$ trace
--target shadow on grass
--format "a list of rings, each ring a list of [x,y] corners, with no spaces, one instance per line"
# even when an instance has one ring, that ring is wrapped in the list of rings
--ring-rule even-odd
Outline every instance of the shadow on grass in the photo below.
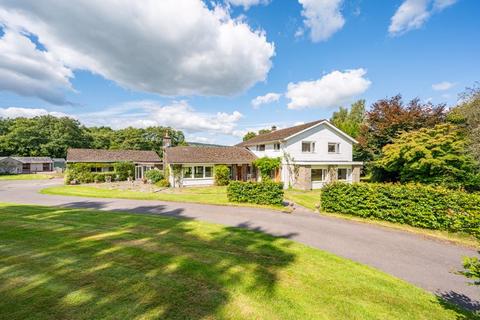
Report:
[[[75,209],[9,205],[2,208],[0,222],[0,314],[9,319],[86,319],[103,318],[132,319],[153,318],[186,319],[216,318],[225,312],[248,309],[248,293],[254,292],[257,297],[268,299],[274,296],[279,271],[294,262],[295,256],[288,252],[288,242],[265,234],[237,228],[224,228],[202,225],[187,219],[174,219],[156,216],[109,213]],[[237,296],[245,295],[244,306],[239,305],[240,298],[231,306],[233,290]],[[91,208],[94,203],[90,202],[85,207]],[[157,206],[152,211],[163,210]],[[229,311],[222,308],[229,304]],[[182,212],[171,212],[172,216]]]

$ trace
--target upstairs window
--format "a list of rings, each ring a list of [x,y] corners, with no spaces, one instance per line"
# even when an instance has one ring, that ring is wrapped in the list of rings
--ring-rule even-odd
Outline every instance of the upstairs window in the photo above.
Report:
[[[280,143],[275,143],[274,146],[274,151],[279,151],[280,149]]]
[[[338,143],[328,143],[328,153],[339,153],[340,149],[340,144]]]
[[[315,151],[315,142],[311,142],[303,141],[302,144],[302,152],[305,153],[314,153]]]
[[[257,145],[256,148],[257,151],[265,151],[265,145],[263,144],[261,145]]]

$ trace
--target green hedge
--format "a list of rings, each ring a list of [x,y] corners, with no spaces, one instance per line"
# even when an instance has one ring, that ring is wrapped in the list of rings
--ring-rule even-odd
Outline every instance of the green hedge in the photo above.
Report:
[[[220,186],[225,186],[229,184],[230,180],[230,171],[228,166],[224,165],[215,165],[214,169],[214,173],[215,185]]]
[[[145,175],[146,179],[150,180],[152,184],[153,183],[154,184],[163,179],[164,179],[164,175],[163,172],[158,169],[154,169],[146,171]]]
[[[65,183],[70,184],[74,180],[80,183],[105,182],[105,176],[111,176],[112,181],[119,180],[127,180],[128,177],[132,177],[134,170],[134,164],[129,162],[119,162],[114,164],[96,163],[73,163],[67,164],[67,168],[65,174]],[[101,172],[92,172],[92,168],[113,168],[115,171]]]
[[[271,181],[257,182],[252,182],[230,181],[230,182],[227,188],[227,196],[229,201],[234,202],[242,202],[259,204],[270,205],[282,205],[284,193],[283,184]]]
[[[480,195],[417,184],[407,184],[403,185],[397,184],[361,183],[350,184],[344,183],[334,183],[326,186],[322,189],[321,198],[322,211],[349,214],[357,216],[372,218],[424,228],[468,233],[480,238]]]

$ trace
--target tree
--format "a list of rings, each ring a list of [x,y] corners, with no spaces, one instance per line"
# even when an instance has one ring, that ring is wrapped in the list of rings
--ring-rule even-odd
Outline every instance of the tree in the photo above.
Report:
[[[431,128],[438,124],[443,123],[446,117],[445,104],[435,105],[428,103],[421,103],[419,99],[413,99],[405,106],[400,94],[389,99],[383,99],[374,103],[371,108],[366,114],[365,120],[360,129],[360,133],[357,139],[359,142],[359,155],[362,160],[367,161],[376,159],[381,155],[383,146],[391,143],[402,132],[416,130],[422,128]]]
[[[478,181],[478,167],[473,159],[466,150],[467,141],[462,130],[456,126],[448,123],[436,125],[432,128],[423,128],[416,131],[404,132],[394,139],[393,143],[386,145],[383,149],[383,155],[373,165],[389,173],[388,180],[406,182],[416,182],[440,185],[456,188],[465,187],[473,190]]]
[[[245,141],[249,140],[254,137],[258,135],[269,133],[273,130],[270,129],[260,129],[257,133],[250,131],[245,134],[243,138],[243,141]]]
[[[243,141],[246,141],[251,139],[256,136],[258,135],[254,132],[250,131],[246,133],[243,138]]]
[[[355,138],[359,135],[360,131],[361,124],[363,123],[365,116],[365,100],[359,100],[352,104],[350,110],[346,108],[340,107],[338,111],[334,112],[330,120],[330,122],[338,128],[354,138]]]
[[[263,181],[272,179],[271,178],[271,177],[275,170],[279,168],[281,164],[281,159],[280,157],[276,158],[275,158],[264,157],[256,159],[253,163],[253,165],[259,169],[261,177]]]
[[[472,88],[467,88],[460,96],[460,103],[454,108],[451,111],[448,115],[448,120],[459,125],[464,128],[469,138],[469,150],[478,163],[480,160],[480,84],[478,83]]]

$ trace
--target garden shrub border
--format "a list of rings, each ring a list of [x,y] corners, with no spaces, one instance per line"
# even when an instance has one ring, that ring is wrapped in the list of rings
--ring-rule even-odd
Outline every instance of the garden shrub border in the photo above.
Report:
[[[480,238],[480,195],[468,193],[461,191],[455,191],[444,188],[417,184],[356,183],[352,184],[336,182],[325,186],[322,190],[321,197],[321,209],[326,212],[347,214],[367,218],[371,218],[429,229],[468,233]]]
[[[250,203],[266,205],[282,205],[283,203],[284,194],[283,183],[270,181],[257,182],[247,181],[249,182],[237,181],[230,181],[230,182],[227,188],[227,196],[229,201],[234,202]]]

